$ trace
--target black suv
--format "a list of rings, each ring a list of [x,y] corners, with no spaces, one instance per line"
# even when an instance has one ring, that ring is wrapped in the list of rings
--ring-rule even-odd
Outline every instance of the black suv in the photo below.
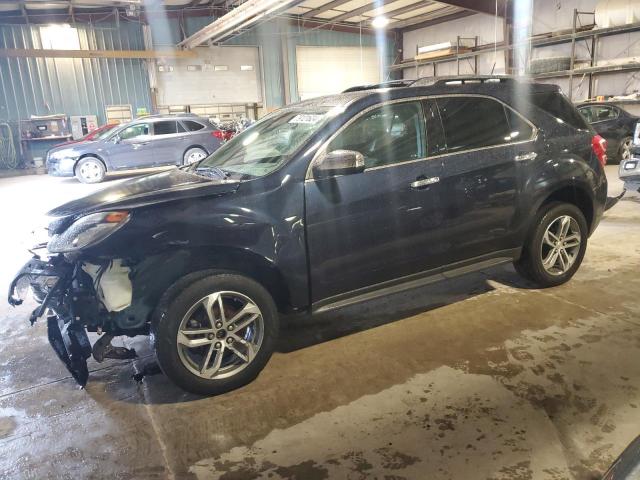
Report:
[[[80,384],[87,382],[86,358],[127,358],[135,353],[109,344],[114,335],[151,335],[161,370],[187,391],[214,395],[241,386],[256,377],[271,356],[278,334],[280,313],[324,311],[504,262],[514,262],[517,271],[543,288],[569,281],[583,260],[588,238],[600,221],[606,199],[605,144],[555,86],[522,82],[507,78],[479,78],[358,91],[301,102],[272,113],[198,163],[121,183],[52,210],[46,251],[30,260],[13,282],[8,300],[16,305],[21,284],[28,283],[41,304],[31,316],[33,322],[47,310],[50,343]],[[103,333],[92,348],[85,331]]]

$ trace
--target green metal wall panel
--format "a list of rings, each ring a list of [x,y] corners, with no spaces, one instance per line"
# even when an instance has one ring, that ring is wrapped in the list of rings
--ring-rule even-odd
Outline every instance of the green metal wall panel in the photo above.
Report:
[[[116,104],[130,104],[135,112],[137,108],[151,109],[149,83],[145,60],[139,59],[0,58],[0,119],[15,121],[27,118],[31,115],[43,115],[61,113],[69,115],[96,114],[101,122],[105,121],[105,106]],[[134,50],[145,49],[141,25],[137,23],[120,22],[118,26],[114,23],[102,23],[95,25],[81,24],[73,25],[77,29],[81,49],[106,50]],[[39,25],[0,25],[0,48],[43,48]]]

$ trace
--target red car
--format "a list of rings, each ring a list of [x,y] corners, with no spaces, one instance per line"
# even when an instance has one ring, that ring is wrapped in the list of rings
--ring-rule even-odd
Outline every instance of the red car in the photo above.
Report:
[[[70,140],[66,142],[59,144],[55,145],[56,147],[71,144],[79,143],[88,141],[92,141],[102,134],[107,132],[119,125],[116,123],[111,123],[100,126],[86,134],[86,135],[78,139],[74,140]]]

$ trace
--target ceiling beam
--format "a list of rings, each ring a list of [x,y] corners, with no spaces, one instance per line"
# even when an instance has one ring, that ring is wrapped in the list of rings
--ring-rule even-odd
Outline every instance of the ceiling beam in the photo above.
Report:
[[[295,6],[304,0],[248,0],[198,31],[180,43],[179,46],[187,48],[193,48],[206,43],[217,43],[227,38],[234,33],[242,29],[247,29],[262,21],[266,20]]]
[[[318,15],[348,2],[352,0],[335,0],[316,8],[308,11],[301,15],[302,18],[310,18]]]
[[[405,13],[432,5],[435,2],[429,1],[423,1],[425,0],[402,7],[384,12],[384,15],[389,18]]]
[[[388,28],[395,29],[401,29],[405,32],[439,24],[467,17],[476,14],[476,12],[465,10],[446,15],[434,17],[434,12],[391,23]]]
[[[495,15],[496,11],[496,0],[437,0],[441,3],[473,11],[478,13],[482,13],[491,15]],[[497,6],[498,16],[504,17],[505,16],[508,0],[497,0]]]
[[[329,19],[333,22],[339,22],[351,18],[358,16],[369,11],[374,10],[397,0],[376,0],[364,6],[345,13]]]

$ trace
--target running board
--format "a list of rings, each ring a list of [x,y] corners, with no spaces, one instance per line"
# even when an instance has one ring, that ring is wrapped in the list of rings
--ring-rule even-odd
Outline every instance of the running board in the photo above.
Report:
[[[312,305],[312,313],[316,314],[342,308],[374,299],[427,285],[499,265],[512,262],[520,256],[521,248],[501,251],[491,255],[491,258],[479,257],[484,260],[477,259],[471,263],[468,261],[460,262],[444,267],[434,269],[366,287],[350,292],[327,298]]]

